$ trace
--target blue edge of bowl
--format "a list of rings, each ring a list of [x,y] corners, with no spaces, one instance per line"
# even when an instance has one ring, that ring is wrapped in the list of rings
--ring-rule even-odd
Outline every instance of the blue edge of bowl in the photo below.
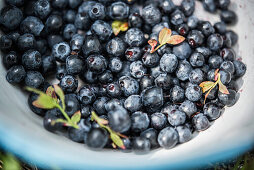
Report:
[[[49,155],[46,150],[41,147],[39,147],[30,143],[19,134],[8,133],[7,129],[0,126],[0,148],[8,152],[12,153],[16,156],[23,160],[28,162],[32,162],[39,167],[49,169],[53,168],[56,169],[111,169],[109,170],[122,168],[135,169],[135,168],[131,167],[122,167],[108,166],[110,167],[97,165],[96,164],[92,165],[88,165],[84,162],[79,164],[72,165],[69,160],[57,160],[59,159],[54,160],[54,165],[50,165],[46,164],[47,160],[50,162],[58,155]],[[170,169],[168,168],[175,169],[190,169],[205,166],[212,163],[226,160],[243,153],[249,150],[253,147],[253,141],[242,143],[242,144],[236,147],[226,148],[224,150],[220,150],[204,157],[197,157],[187,161],[174,163],[167,163],[159,165],[153,166],[149,165],[149,166],[144,165],[143,167],[138,167],[137,169]],[[21,153],[27,152],[28,149],[31,153],[25,155]]]

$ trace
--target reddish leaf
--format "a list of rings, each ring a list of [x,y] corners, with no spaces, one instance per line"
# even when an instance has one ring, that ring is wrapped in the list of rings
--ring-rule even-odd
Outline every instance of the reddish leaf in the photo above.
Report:
[[[148,41],[149,45],[151,45],[152,48],[150,52],[153,53],[154,50],[158,42],[154,39],[152,39]]]
[[[159,42],[161,45],[165,44],[170,40],[172,33],[171,29],[167,28],[164,28],[160,31],[159,36]]]
[[[215,83],[210,81],[207,81],[203,82],[199,85],[202,89],[203,93],[204,93],[212,88],[215,84]]]
[[[215,73],[215,77],[214,80],[217,81],[219,76],[219,69],[216,69]]]
[[[224,94],[230,94],[226,86],[221,83],[223,82],[219,81],[219,91]]]
[[[170,37],[170,38],[167,42],[168,44],[175,45],[182,43],[185,39],[183,36],[178,35],[174,35]]]

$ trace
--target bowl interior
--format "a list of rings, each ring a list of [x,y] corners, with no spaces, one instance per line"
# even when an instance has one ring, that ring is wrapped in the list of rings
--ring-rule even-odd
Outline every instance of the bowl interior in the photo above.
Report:
[[[93,168],[116,169],[120,167],[129,168],[151,168],[160,166],[175,167],[189,167],[203,164],[212,161],[216,161],[231,156],[248,148],[252,143],[254,135],[253,130],[254,126],[253,121],[254,120],[253,111],[254,96],[251,95],[254,93],[253,87],[254,79],[253,75],[254,63],[254,36],[253,32],[254,20],[253,18],[254,14],[254,2],[251,0],[240,1],[236,0],[232,0],[231,8],[237,12],[239,20],[237,25],[231,28],[239,34],[239,42],[235,49],[239,57],[242,57],[248,68],[247,73],[240,83],[244,82],[241,88],[240,98],[237,104],[231,108],[227,108],[223,115],[207,130],[201,133],[188,143],[178,146],[170,150],[159,149],[144,155],[139,155],[132,153],[125,153],[109,150],[99,151],[94,151],[90,150],[83,145],[74,143],[62,136],[51,134],[42,128],[42,122],[41,118],[32,113],[27,105],[27,96],[18,88],[10,85],[5,79],[6,71],[1,62],[0,65],[0,129],[0,142],[6,149],[11,151],[27,160],[45,167],[72,168],[79,169],[93,167]],[[219,21],[218,16],[212,15],[204,12],[201,4],[197,1],[196,10],[196,16],[205,20],[209,20],[213,23]],[[175,1],[178,5],[181,1]],[[1,7],[4,2],[1,1]]]

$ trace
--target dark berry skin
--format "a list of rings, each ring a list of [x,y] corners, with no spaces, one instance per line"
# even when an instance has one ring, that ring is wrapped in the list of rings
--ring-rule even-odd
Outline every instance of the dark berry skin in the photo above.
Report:
[[[182,11],[184,12],[185,16],[189,16],[192,15],[195,10],[195,1],[193,0],[184,0],[183,2],[182,0],[181,7]]]
[[[30,16],[26,18],[21,22],[20,26],[20,30],[24,33],[28,33],[32,34],[36,36],[39,36],[43,29],[44,29],[44,25],[40,19],[36,17]]]
[[[234,62],[233,61],[235,60],[236,56],[234,50],[227,48],[222,49],[220,52],[220,56],[225,60]]]
[[[42,59],[42,71],[44,74],[48,74],[55,73],[57,65],[56,66],[56,61],[54,57],[50,56],[43,56]]]
[[[112,3],[109,7],[108,12],[111,19],[116,20],[122,20],[128,18],[129,14],[129,6],[123,2],[116,2]]]
[[[227,107],[232,107],[237,101],[237,96],[235,95],[237,95],[236,91],[229,89],[228,88],[229,94],[224,94],[220,92],[218,94],[219,101],[224,105],[229,106]]]
[[[87,118],[91,115],[91,111],[94,109],[89,105],[81,105],[81,111],[80,109],[81,113],[81,117],[83,118]]]
[[[63,20],[61,16],[57,15],[50,15],[47,19],[45,25],[45,27],[48,33],[57,32],[60,30],[63,25]]]
[[[224,22],[218,22],[214,24],[214,28],[217,33],[221,34],[225,34],[227,30],[226,25]]]
[[[10,52],[4,55],[3,56],[3,62],[4,66],[8,69],[13,66],[18,64],[20,60],[20,59],[16,52],[14,51],[10,51]]]
[[[199,114],[194,116],[192,120],[192,121],[194,125],[196,130],[199,131],[203,131],[209,128],[210,124],[208,119],[203,113],[199,113]]]
[[[141,58],[142,52],[140,48],[138,47],[129,47],[125,52],[125,56],[127,60],[131,61],[135,61]]]
[[[178,131],[179,139],[179,143],[184,143],[190,141],[192,137],[192,133],[190,128],[186,126],[180,126],[176,127],[176,129],[177,133]]]
[[[234,62],[229,61],[225,61],[221,64],[220,69],[228,71],[231,75],[233,75],[235,71],[235,67],[233,63]]]
[[[174,103],[179,103],[183,102],[185,97],[184,90],[184,89],[179,86],[175,85],[177,86],[174,86],[174,87],[170,89],[170,101]]]
[[[126,49],[125,42],[120,38],[118,37],[116,37],[114,38],[107,43],[106,48],[107,53],[114,56],[119,57],[124,55]]]
[[[169,73],[173,73],[176,69],[178,65],[178,61],[177,57],[173,54],[164,54],[160,60],[160,67],[162,71]]]
[[[138,95],[132,95],[127,98],[126,99],[124,103],[124,107],[131,112],[135,112],[141,109],[142,105],[142,101],[140,96]]]
[[[105,59],[102,55],[91,55],[86,59],[86,63],[89,70],[93,72],[98,74],[104,72],[107,66],[107,63]]]
[[[98,79],[101,83],[105,84],[110,83],[112,83],[114,78],[112,72],[108,70],[107,70],[102,73],[103,74],[98,75]]]
[[[192,68],[189,62],[184,60],[178,65],[177,71],[176,69],[176,74],[177,78],[183,81],[187,80],[188,78],[189,80],[189,73],[191,72]]]
[[[198,101],[201,97],[202,96],[202,92],[201,88],[197,85],[195,84],[193,84],[188,87],[187,88],[185,92],[185,95],[187,99],[193,102],[194,102]]]
[[[50,48],[53,48],[54,45],[59,43],[63,42],[63,40],[62,36],[58,35],[50,35],[47,37],[47,41]]]
[[[205,76],[202,70],[197,68],[197,69],[192,70],[189,75],[189,79],[190,83],[197,84],[199,85],[201,83],[205,80]]]
[[[159,3],[160,7],[164,13],[169,14],[174,11],[175,7],[175,4],[171,1],[173,0],[163,0],[160,4]]]
[[[0,41],[0,45],[1,45],[0,49],[4,51],[8,51],[11,50],[12,46],[13,46],[13,42],[11,38],[6,35],[2,35],[4,36],[1,36]]]
[[[95,108],[96,114],[101,115],[103,115],[107,113],[105,107],[106,102],[110,99],[107,97],[100,97],[98,98],[97,98],[95,102],[94,101],[93,106],[94,110]]]
[[[202,67],[203,66],[205,62],[205,58],[203,54],[198,52],[194,52],[191,56],[189,60],[191,65],[193,66],[191,67]]]
[[[90,28],[90,24],[91,24],[90,18],[88,14],[89,13],[83,12],[79,12],[78,14],[77,12],[75,19],[74,24],[77,29],[86,30],[88,30]]]
[[[102,48],[100,43],[97,37],[95,36],[89,35],[91,36],[86,36],[84,40],[84,44],[82,48],[83,50],[83,54],[86,56],[88,56],[95,53],[101,53]]]
[[[134,152],[139,153],[144,153],[149,152],[151,148],[151,144],[149,140],[149,139],[142,137],[135,137],[132,141],[132,147]]]
[[[41,74],[40,72],[34,71],[28,71],[25,78],[25,85],[30,87],[38,89],[44,82],[44,78]]]
[[[53,110],[48,110],[46,113],[44,118],[43,119],[43,125],[45,129],[51,132],[56,132],[54,131],[61,130],[63,128],[61,123],[57,123],[54,125],[52,125],[52,122],[58,119],[59,119],[59,118],[61,114],[61,112],[57,109],[51,109]]]
[[[111,129],[117,132],[122,133],[126,132],[130,129],[131,125],[131,120],[129,115],[127,111],[127,110],[122,107],[117,107],[117,108],[113,110],[108,113],[109,127],[110,125]]]
[[[143,74],[146,74],[147,70],[146,68],[141,61],[135,61],[131,63],[130,67],[130,71],[131,75],[135,78],[141,78],[145,75]]]
[[[81,72],[83,69],[84,63],[82,59],[77,55],[69,55],[71,56],[67,57],[66,62],[66,69],[68,74],[75,75],[81,73]]]
[[[142,11],[142,16],[145,22],[146,23],[150,25],[154,25],[160,22],[161,20],[161,13],[159,9],[153,5],[147,5],[149,6],[145,6]]]
[[[150,121],[149,117],[148,117],[147,113],[140,112],[136,112],[132,114],[131,117],[131,130],[134,132],[141,132],[145,130],[149,127]]]
[[[112,33],[113,33],[112,28],[107,22],[100,20],[96,20],[98,21],[95,21],[93,25],[92,24],[91,29],[92,33],[93,33],[98,36],[98,38],[102,41],[106,41],[111,37]]]
[[[160,61],[160,57],[159,56],[156,52],[152,53],[148,52],[144,54],[142,58],[142,61],[146,67],[154,67],[158,65]]]
[[[232,24],[236,23],[237,19],[237,16],[235,12],[230,10],[225,10],[221,11],[221,12],[220,16],[221,20],[227,24]]]
[[[139,13],[133,13],[129,15],[128,22],[129,26],[135,28],[141,28],[143,23],[143,21]]]
[[[166,149],[168,149],[172,148],[177,144],[179,139],[177,131],[173,128],[171,127],[167,127],[160,131],[160,133],[158,135],[158,139],[157,139],[160,146]]]
[[[218,8],[226,10],[229,6],[231,1],[229,0],[218,0],[216,4],[216,5]]]
[[[156,78],[161,74],[164,73],[161,69],[159,65],[156,67],[154,67],[149,69],[149,74],[150,72],[151,77]]]
[[[90,18],[93,20],[100,20],[98,19],[103,20],[106,16],[106,10],[104,5],[100,3],[96,3],[91,9],[88,13]]]
[[[216,12],[216,8],[217,10],[216,5],[214,0],[203,0],[202,3],[203,1],[203,6],[205,10],[212,13]]]
[[[185,16],[184,16],[183,12],[177,9],[177,10],[174,11],[170,16],[171,16],[171,20],[170,20],[172,24],[176,26],[177,25],[183,24],[185,20]]]
[[[166,90],[170,89],[171,85],[171,77],[170,75],[166,73],[163,73],[159,75],[155,80],[155,85],[162,88],[164,90]]]
[[[105,147],[108,141],[109,136],[106,130],[101,128],[92,128],[88,133],[85,139],[85,144],[86,142],[87,146],[93,149],[101,149]]]
[[[85,70],[87,71],[83,71],[79,76],[84,82],[91,84],[97,83],[98,81],[98,75],[95,73],[89,70]]]
[[[34,5],[34,12],[36,15],[37,16],[42,19],[45,19],[50,13],[52,9],[51,6],[50,2],[47,0],[38,0]]]
[[[202,31],[203,35],[207,36],[206,37],[214,33],[215,31],[214,27],[212,25],[209,21],[204,21],[199,24],[199,29]]]
[[[237,77],[243,77],[241,76],[245,75],[247,68],[247,67],[242,61],[236,60],[233,62],[235,69],[235,74],[233,74]]]
[[[238,36],[234,31],[230,30],[225,33],[226,39],[230,42],[227,46],[227,47],[231,47],[235,45],[238,41]]]
[[[26,74],[26,72],[23,66],[21,65],[17,65],[12,67],[7,71],[6,78],[6,79],[9,83],[13,84],[17,83],[21,83],[25,78]]]
[[[79,52],[82,48],[84,41],[84,36],[83,36],[79,34],[74,34],[71,39],[70,44],[70,46],[73,52],[74,51]]]
[[[114,98],[106,102],[105,107],[106,111],[109,112],[115,110],[120,107],[122,107],[122,104],[120,100],[116,99],[114,99]]]
[[[69,7],[73,9],[77,8],[82,2],[82,0],[68,0]]]
[[[140,29],[136,28],[132,28],[128,30],[125,35],[124,40],[128,45],[133,47],[134,46],[141,46],[144,42],[145,41],[143,32]]]
[[[151,115],[151,127],[152,127],[157,130],[161,130],[162,129],[166,126],[167,120],[166,116],[164,114],[157,112],[159,113],[155,113]]]
[[[140,82],[140,88],[142,91],[149,87],[152,87],[154,84],[154,78],[150,76],[143,76],[140,80],[139,84]]]
[[[211,54],[212,56],[212,52],[209,48],[205,47],[198,47],[197,49],[196,47],[196,52],[198,52],[202,54],[205,58],[206,59],[210,57]]]
[[[76,15],[76,11],[72,10],[67,10],[64,14],[63,18],[65,22],[69,23],[74,24]]]
[[[37,51],[31,50],[29,50],[25,52],[22,57],[22,63],[24,67],[28,70],[37,70],[41,67],[42,63],[42,59],[41,54]]]
[[[131,95],[138,94],[139,90],[139,83],[137,82],[138,81],[128,76],[124,76],[120,78],[118,82],[122,91],[124,96],[127,97]]]
[[[223,46],[223,39],[221,35],[219,34],[212,34],[208,37],[207,41],[207,45],[211,50],[216,52],[217,51]]]
[[[33,49],[36,45],[36,41],[34,35],[30,34],[25,34],[21,35],[18,39],[18,44],[19,50],[24,51],[31,49]]]
[[[166,22],[161,22],[153,26],[152,33],[153,34],[158,35],[162,29],[166,27],[167,28],[169,28],[169,24]],[[157,38],[158,37],[154,38],[157,39]],[[151,39],[151,34],[150,37]]]
[[[215,68],[213,69],[219,68],[223,61],[222,57],[221,57],[217,55],[214,55],[210,57],[208,61],[209,66],[212,68]]]
[[[181,60],[189,58],[191,54],[191,49],[189,44],[185,42],[184,42],[179,45],[173,47],[173,51],[174,55],[176,55],[178,59],[182,59]]]
[[[182,24],[177,26],[177,31],[180,35],[185,36],[188,34],[189,30],[189,28],[187,24]]]
[[[141,95],[143,104],[143,106],[151,109],[155,108],[153,109],[160,108],[162,105],[163,107],[164,101],[163,92],[162,88],[158,87],[151,87],[149,88],[148,88],[143,91]]]
[[[32,93],[31,93],[28,98],[28,104],[30,109],[36,114],[40,116],[45,116],[46,110],[38,108],[33,105],[33,102],[37,100],[39,96],[38,94]]]
[[[112,83],[108,85],[107,88],[107,94],[112,97],[119,97],[122,93],[121,89],[119,85],[120,84],[114,83]]]
[[[78,80],[74,77],[70,75],[67,75],[63,77],[60,81],[59,85],[65,93],[74,93],[76,90],[78,86]]]
[[[5,26],[7,29],[12,30],[16,29],[19,25],[21,22],[23,18],[23,12],[18,8],[14,6],[8,6],[9,5],[5,6],[5,7],[1,9],[0,14],[0,21],[1,25]]]
[[[24,0],[5,0],[6,3],[12,5],[16,6],[20,6],[24,5]]]
[[[189,117],[190,117],[195,113],[197,112],[197,108],[194,102],[188,101],[190,100],[186,100],[180,105],[179,110],[185,112],[188,116]]]
[[[68,24],[66,25],[65,26],[63,32],[63,36],[66,40],[70,40],[77,31],[76,27],[72,24]]]
[[[96,97],[96,96],[93,90],[88,86],[84,86],[83,89],[82,87],[78,93],[78,98],[81,103],[82,104],[86,105],[91,104],[95,101]]]
[[[188,42],[190,46],[194,48],[197,47],[201,46],[203,44],[204,40],[204,36],[202,32],[198,30],[193,30],[191,31],[190,31],[187,37]]]
[[[111,57],[109,60],[109,66],[108,66],[110,70],[114,73],[117,73],[121,71],[123,66],[123,63],[120,58],[116,57]]]
[[[91,124],[86,121],[85,119],[81,119],[79,123],[78,122],[79,129],[77,129],[70,127],[68,130],[68,135],[71,140],[75,142],[82,143],[84,143],[84,139],[86,138],[87,134],[91,128]]]
[[[59,81],[60,80],[65,76],[68,74],[66,68],[65,63],[64,65],[62,64],[63,65],[58,65],[56,69],[56,77]]]
[[[221,110],[220,109],[216,104],[212,103],[206,103],[203,109],[204,113],[204,115],[206,115],[209,119],[210,120],[215,120],[220,117],[221,113]]]
[[[158,134],[157,130],[153,129],[154,128],[150,128],[144,131],[140,134],[140,137],[143,137],[149,140],[152,148],[158,148],[159,146],[158,141],[157,143],[157,138]]]
[[[56,59],[57,60],[63,62],[65,62],[67,57],[68,57],[71,52],[71,50],[69,44],[65,42],[61,42],[59,43],[54,45],[52,51],[52,57],[53,55]]]
[[[191,29],[195,29],[197,26],[199,21],[197,17],[195,16],[190,16],[187,20],[187,26]]]
[[[73,114],[80,110],[80,105],[78,100],[76,94],[72,94],[74,93],[65,95],[65,104],[66,108],[65,110],[69,117],[70,115],[70,118]]]

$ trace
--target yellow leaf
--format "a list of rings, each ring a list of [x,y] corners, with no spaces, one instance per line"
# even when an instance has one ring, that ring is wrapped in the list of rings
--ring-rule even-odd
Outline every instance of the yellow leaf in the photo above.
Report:
[[[160,31],[159,36],[159,43],[162,44],[160,45],[165,44],[170,40],[172,33],[171,29],[167,28],[164,28]]]
[[[223,82],[219,81],[219,91],[224,94],[230,94],[226,86],[221,83]]]
[[[120,30],[123,31],[123,32],[128,30],[128,22],[123,22],[120,27]]]
[[[115,20],[117,21],[113,21],[111,27],[112,25],[112,29],[115,36],[116,36],[122,31],[127,31],[128,29],[128,22],[119,21]]]
[[[185,37],[178,35],[175,35],[171,36],[169,40],[167,42],[168,44],[175,45],[182,43],[185,39]]]
[[[46,94],[51,97],[57,102],[57,97],[55,91],[55,89],[51,86],[50,85],[46,91]]]
[[[72,123],[76,125],[80,120],[81,118],[81,112],[79,111],[75,113],[71,118]]]
[[[215,83],[210,81],[207,81],[203,82],[199,85],[202,89],[203,93],[204,93],[212,88],[214,88],[212,87],[216,84]]]

